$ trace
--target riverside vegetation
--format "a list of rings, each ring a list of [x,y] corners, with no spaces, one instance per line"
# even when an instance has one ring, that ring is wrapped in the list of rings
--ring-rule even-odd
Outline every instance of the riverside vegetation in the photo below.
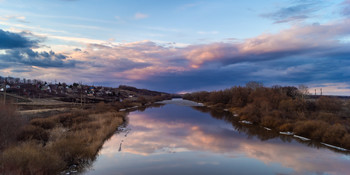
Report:
[[[91,104],[90,107],[72,110],[64,113],[42,118],[34,118],[29,121],[20,116],[16,109],[15,105],[8,104],[4,105],[0,105],[0,122],[2,126],[0,130],[0,174],[21,174],[26,175],[39,174],[58,174],[71,167],[82,168],[89,165],[95,158],[104,141],[114,134],[119,126],[125,123],[127,112],[117,112],[122,109],[138,106],[144,106],[152,102],[171,98],[168,96],[160,96],[146,97],[140,96],[137,100],[109,103],[107,104],[103,102],[96,104]]]
[[[186,94],[182,98],[203,103],[210,107],[217,108],[226,109],[238,114],[237,116],[240,120],[244,120],[265,127],[273,129],[280,132],[290,132],[317,141],[338,146],[343,148],[350,149],[350,101],[328,96],[321,96],[317,98],[313,98],[307,93],[307,89],[303,88],[275,86],[271,87],[264,87],[261,83],[251,82],[244,87],[238,86],[223,90],[210,92],[205,91]]]

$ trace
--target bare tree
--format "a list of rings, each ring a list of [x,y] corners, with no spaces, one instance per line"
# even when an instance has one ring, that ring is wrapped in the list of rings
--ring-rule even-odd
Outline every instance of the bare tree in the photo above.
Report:
[[[263,87],[263,83],[255,81],[251,81],[247,83],[246,82],[246,87],[251,89],[255,90],[259,88]]]
[[[302,97],[303,99],[305,95],[309,95],[309,91],[308,86],[307,86],[303,84],[302,84],[298,86],[298,91],[301,93]]]

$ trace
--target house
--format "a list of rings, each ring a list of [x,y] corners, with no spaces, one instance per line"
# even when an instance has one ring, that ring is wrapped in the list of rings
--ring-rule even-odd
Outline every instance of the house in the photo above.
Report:
[[[0,91],[3,92],[5,91],[5,87],[1,87],[3,88],[0,88]],[[6,85],[6,89],[9,89],[10,87],[10,85]]]
[[[43,86],[42,86],[41,90],[44,91],[50,92],[51,94],[51,90],[50,86],[46,85],[45,85]]]

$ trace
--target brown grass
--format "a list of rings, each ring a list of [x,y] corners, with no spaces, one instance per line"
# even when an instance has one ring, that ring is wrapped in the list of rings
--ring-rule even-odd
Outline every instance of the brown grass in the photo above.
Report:
[[[1,172],[8,174],[57,174],[65,168],[73,164],[83,166],[93,160],[106,139],[110,137],[124,121],[125,113],[111,112],[97,113],[110,107],[105,107],[100,104],[98,108],[103,108],[99,110],[82,111],[80,110],[69,113],[57,115],[47,118],[41,118],[33,119],[29,124],[22,128],[17,138],[22,144],[9,148],[4,151],[0,161]]]
[[[44,143],[48,141],[49,137],[49,132],[46,130],[38,126],[28,125],[21,129],[21,131],[17,137],[17,140],[22,141],[32,140],[36,140],[41,142]]]
[[[18,146],[10,148],[5,151],[0,159],[1,165],[2,163],[2,168],[1,172],[8,174],[38,175],[51,174],[54,172],[59,172],[63,170],[66,166],[65,162],[61,159],[59,155],[54,152],[49,151],[45,148],[32,142],[26,142]]]
[[[22,119],[20,115],[16,112],[16,106],[8,104],[4,105],[0,103],[0,125],[1,123],[0,132],[0,151],[6,147],[14,143],[21,127],[25,124],[25,120]]]
[[[57,121],[54,120],[56,119],[48,118],[34,118],[36,119],[32,119],[30,122],[30,124],[36,126],[40,127],[44,129],[50,129],[54,128],[57,122]]]

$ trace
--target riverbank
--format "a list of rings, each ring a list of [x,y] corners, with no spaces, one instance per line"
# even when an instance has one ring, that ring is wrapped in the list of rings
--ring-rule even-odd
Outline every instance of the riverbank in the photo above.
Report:
[[[232,117],[236,118],[244,124],[253,124],[258,125],[285,135],[298,136],[322,143],[327,146],[333,148],[339,148],[339,150],[350,150],[350,118],[348,117],[350,113],[350,102],[348,101],[330,97],[321,97],[317,99],[308,100],[294,87],[283,87],[277,86],[272,88],[262,87],[235,87],[221,91],[207,92],[198,92],[184,95],[184,99],[195,101],[201,103],[211,108],[219,110],[223,110],[232,112]]]
[[[80,171],[91,164],[97,155],[105,140],[115,133],[121,125],[126,122],[127,112],[120,112],[119,110],[136,106],[141,107],[159,100],[163,100],[169,98],[156,96],[153,98],[141,98],[137,100],[130,101],[126,100],[122,102],[90,104],[83,108],[77,109],[72,108],[68,111],[48,116],[38,116],[28,121],[24,119],[13,105],[7,105],[0,108],[5,109],[1,111],[1,120],[6,119],[10,120],[15,119],[17,124],[8,128],[13,132],[7,132],[8,136],[1,140],[0,172],[6,174],[57,174],[61,173],[68,174]]]

